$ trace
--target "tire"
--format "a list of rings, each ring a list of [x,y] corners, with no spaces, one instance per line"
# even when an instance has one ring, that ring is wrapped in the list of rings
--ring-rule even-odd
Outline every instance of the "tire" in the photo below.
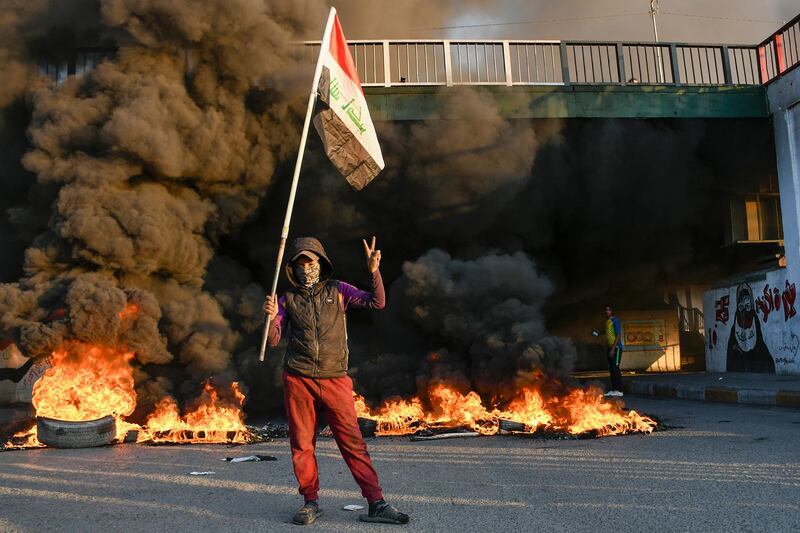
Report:
[[[362,418],[358,418],[357,421],[363,438],[371,437],[375,437],[376,432],[377,428],[377,421],[372,419]]]
[[[109,415],[100,419],[89,421],[64,421],[43,417],[37,417],[37,435],[40,442],[48,446],[59,448],[82,448],[108,445],[116,438],[116,422],[114,417]]]

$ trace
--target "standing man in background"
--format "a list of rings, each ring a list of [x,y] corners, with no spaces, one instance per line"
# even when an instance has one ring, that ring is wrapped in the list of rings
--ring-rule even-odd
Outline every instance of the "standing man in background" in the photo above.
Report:
[[[609,304],[605,306],[605,311],[606,319],[605,330],[608,350],[607,357],[609,367],[611,383],[611,389],[604,395],[609,396],[623,396],[623,386],[620,365],[623,348],[622,333],[621,325],[619,319],[615,316],[613,306]]]

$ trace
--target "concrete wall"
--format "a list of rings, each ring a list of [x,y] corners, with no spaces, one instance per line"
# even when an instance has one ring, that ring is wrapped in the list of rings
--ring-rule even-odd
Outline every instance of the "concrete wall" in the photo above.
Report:
[[[790,278],[794,280],[800,279],[800,68],[796,68],[771,84],[768,88],[767,94],[770,110],[773,117],[779,186],[784,233],[784,240],[787,263]]]
[[[505,118],[717,118],[766,118],[769,114],[764,88],[760,86],[706,86],[600,85],[578,85],[565,86],[519,85],[511,87],[486,85],[480,87],[481,91],[494,98],[500,115]],[[365,87],[365,93],[372,118],[376,121],[392,121],[446,119],[450,109],[461,109],[447,104],[447,100],[477,87],[401,86],[388,87]]]
[[[800,314],[797,310],[797,289],[788,269],[780,268],[773,270],[742,277],[726,286],[707,291],[704,296],[704,313],[706,329],[706,369],[713,372],[740,371],[800,375]]]
[[[632,370],[654,372],[665,372],[681,370],[681,351],[677,309],[665,309],[663,310],[631,310],[618,313],[623,333],[624,350],[620,366],[622,370]]]

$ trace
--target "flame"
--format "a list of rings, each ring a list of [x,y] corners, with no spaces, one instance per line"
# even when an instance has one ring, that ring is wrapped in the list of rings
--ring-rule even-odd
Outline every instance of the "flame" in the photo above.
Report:
[[[141,307],[135,303],[128,303],[123,309],[123,310],[118,313],[118,317],[122,320],[133,318],[137,316]]]
[[[92,345],[80,342],[73,342],[53,352],[52,357],[52,365],[34,385],[32,402],[37,415],[67,421],[84,421],[97,419],[112,414],[118,417],[131,415],[136,406],[136,394],[134,390],[134,380],[130,363],[135,353],[97,345]]]
[[[548,427],[553,425],[553,416],[547,407],[547,403],[539,391],[531,387],[524,387],[509,404],[503,412],[501,412],[499,418],[505,419],[521,423],[525,425],[527,431],[533,432],[542,427]]]
[[[98,419],[111,414],[117,419],[117,439],[123,440],[128,429],[121,419],[131,414],[136,406],[136,396],[132,369],[130,363],[135,354],[130,351],[76,341],[71,341],[52,353],[52,365],[34,385],[32,402],[38,416],[68,421],[85,421]]]
[[[402,400],[388,401],[381,406],[377,411],[371,411],[363,397],[353,393],[357,412],[359,417],[372,419],[377,421],[377,433],[383,435],[402,435],[415,432],[414,425],[423,419],[425,414],[420,400],[416,397],[409,401]]]
[[[19,432],[13,435],[9,441],[5,443],[5,447],[33,448],[38,447],[45,447],[38,439],[37,434],[37,426],[33,425],[31,428]]]
[[[201,399],[197,406],[181,418],[177,404],[172,397],[163,398],[156,406],[155,410],[148,418],[143,431],[136,440],[140,442],[148,440],[157,443],[217,443],[222,442],[245,443],[249,441],[250,434],[245,425],[241,408],[246,397],[241,391],[237,382],[231,384],[232,401],[225,402],[220,400],[220,396],[209,380],[205,383]]]
[[[433,387],[429,393],[429,398],[434,410],[425,416],[425,423],[430,426],[465,426],[483,434],[496,434],[496,427],[493,427],[494,413],[490,412],[485,408],[479,395],[473,391],[463,395],[449,386],[441,384]]]
[[[230,394],[222,394],[208,381],[194,407],[181,417],[175,399],[163,398],[148,419],[144,428],[125,420],[135,410],[137,402],[132,363],[134,353],[125,349],[70,340],[52,353],[51,366],[34,385],[32,402],[37,416],[69,421],[89,421],[112,415],[116,418],[116,441],[123,442],[131,429],[138,432],[137,441],[185,443],[247,443],[251,435],[245,426],[242,408],[245,398],[236,382],[231,385]],[[5,446],[14,448],[42,446],[37,437],[37,429],[35,425],[29,429],[13,435]],[[120,318],[128,318],[138,313],[138,306],[130,304],[120,314]]]
[[[619,401],[607,401],[595,387],[587,389],[574,389],[564,398],[563,403],[569,414],[569,424],[566,429],[573,434],[580,434],[595,430],[598,435],[615,435],[636,432],[650,433],[656,425],[655,421],[632,410],[625,412]]]
[[[605,399],[600,389],[593,387],[572,389],[561,395],[546,395],[534,386],[524,387],[518,391],[502,410],[497,406],[486,407],[478,394],[472,390],[464,395],[448,384],[438,384],[429,389],[425,404],[430,405],[430,409],[425,409],[419,396],[408,400],[390,400],[374,410],[369,407],[363,397],[355,395],[357,416],[377,421],[376,435],[402,435],[414,433],[421,429],[454,428],[467,428],[485,435],[496,434],[499,430],[499,420],[504,419],[524,424],[526,432],[542,431],[568,433],[576,435],[590,433],[603,436],[637,432],[650,433],[658,425],[655,421],[634,411],[626,411],[621,402]]]

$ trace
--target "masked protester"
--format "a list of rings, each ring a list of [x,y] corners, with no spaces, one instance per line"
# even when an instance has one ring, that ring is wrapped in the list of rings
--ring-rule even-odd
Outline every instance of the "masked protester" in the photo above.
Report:
[[[342,455],[369,506],[369,512],[358,517],[363,521],[402,524],[409,522],[409,517],[384,501],[379,482],[357,422],[352,381],[348,375],[348,349],[345,313],[350,308],[382,309],[385,304],[385,292],[379,269],[381,251],[376,249],[375,236],[370,244],[363,242],[372,283],[371,292],[360,290],[351,285],[332,278],[333,267],[321,243],[313,237],[297,238],[289,249],[285,272],[291,286],[280,300],[268,297],[263,309],[271,319],[268,341],[270,346],[276,346],[284,334],[288,339],[283,372],[284,400],[287,414],[294,471],[305,503],[292,518],[294,523],[304,525],[313,523],[323,512],[318,503],[319,482],[315,450],[318,419],[325,416]]]

